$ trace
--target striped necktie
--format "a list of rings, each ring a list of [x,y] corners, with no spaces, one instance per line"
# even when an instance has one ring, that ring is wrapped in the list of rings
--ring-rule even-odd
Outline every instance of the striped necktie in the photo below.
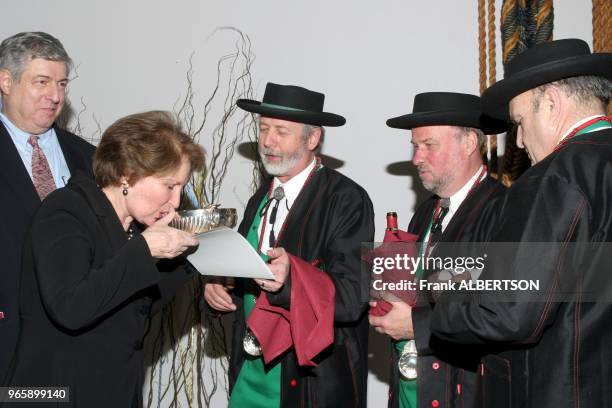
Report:
[[[430,234],[430,244],[436,244],[439,240],[442,234],[442,223],[445,217],[449,210],[450,202],[450,198],[441,198],[438,203],[438,207],[436,210]]]
[[[42,200],[49,194],[56,189],[56,187],[51,170],[48,162],[38,143],[39,136],[31,135],[28,140],[28,142],[32,147],[32,175],[35,188],[42,202]]]

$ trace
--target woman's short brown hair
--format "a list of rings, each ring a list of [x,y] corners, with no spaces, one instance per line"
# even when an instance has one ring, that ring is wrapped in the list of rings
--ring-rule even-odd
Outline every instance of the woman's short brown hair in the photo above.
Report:
[[[118,120],[109,127],[104,133],[93,157],[93,168],[96,181],[100,187],[121,184],[121,177],[127,176],[129,184],[133,184],[144,177],[167,174],[179,168],[184,157],[188,160],[192,171],[201,169],[204,164],[204,149],[184,133],[178,121],[169,112],[159,111],[151,111],[131,115]]]

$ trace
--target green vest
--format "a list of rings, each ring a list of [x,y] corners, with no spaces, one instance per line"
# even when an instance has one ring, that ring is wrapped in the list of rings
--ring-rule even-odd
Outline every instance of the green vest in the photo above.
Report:
[[[401,374],[398,373],[399,380],[398,383],[398,394],[399,408],[417,408],[417,379],[409,380],[402,378]],[[406,340],[395,341],[394,346],[398,354],[400,356],[407,341]],[[434,214],[432,213],[427,229],[423,237],[426,238],[431,230],[433,222]],[[424,256],[425,249],[427,246],[427,242],[422,242],[419,249],[419,257]],[[415,274],[415,279],[417,282],[421,279],[423,271],[420,265]],[[394,369],[399,370],[396,366]]]
[[[263,408],[280,407],[281,363],[278,363],[271,367],[266,367],[262,357],[254,357],[247,354],[231,394],[229,404],[230,408]],[[258,251],[259,239],[258,231],[261,220],[261,211],[267,199],[267,194],[260,204],[246,238],[253,248]],[[255,304],[255,296],[256,290],[254,282],[249,279],[246,285],[244,299],[244,312],[246,322]],[[263,260],[267,261],[267,255],[260,254]]]

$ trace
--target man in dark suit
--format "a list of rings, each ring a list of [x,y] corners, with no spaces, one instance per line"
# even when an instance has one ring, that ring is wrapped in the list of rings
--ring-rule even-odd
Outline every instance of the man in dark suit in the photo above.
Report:
[[[477,347],[496,346],[498,352],[488,354],[484,360],[482,405],[499,407],[595,407],[612,406],[612,323],[610,242],[612,235],[612,125],[605,113],[612,95],[612,53],[591,53],[587,43],[577,39],[564,39],[538,44],[518,55],[506,65],[504,78],[482,93],[483,109],[496,117],[510,117],[517,127],[517,145],[526,149],[532,165],[507,191],[500,203],[498,219],[480,281],[498,282],[503,280],[538,282],[539,290],[513,290],[476,293],[465,302],[448,302],[450,294],[442,294],[431,318],[431,331],[443,339]]]
[[[477,225],[484,215],[486,206],[503,190],[502,186],[489,176],[481,154],[486,134],[499,132],[505,129],[506,123],[485,117],[482,113],[480,98],[474,95],[442,92],[416,94],[412,113],[387,120],[387,125],[394,128],[411,129],[414,152],[412,161],[425,188],[434,194],[418,207],[407,230],[418,236],[420,250],[419,256],[449,256],[449,246],[442,243],[464,242],[476,239]],[[413,309],[403,301],[391,302],[393,308],[383,316],[370,315],[370,323],[377,332],[385,334],[395,340],[393,350],[392,381],[389,398],[389,407],[413,408],[420,407],[477,406],[476,390],[479,355],[466,347],[456,347],[431,336],[429,322],[432,308],[428,299],[421,296]],[[405,362],[411,352],[417,354],[418,365],[410,368]],[[417,279],[427,279],[430,271],[416,271]],[[456,256],[466,255],[458,243],[455,248]]]
[[[61,43],[49,34],[38,32],[23,32],[6,39],[0,45],[0,89],[2,100],[2,111],[0,116],[0,209],[4,216],[0,230],[0,254],[3,264],[0,270],[0,382],[4,378],[13,355],[19,332],[18,290],[20,278],[22,247],[24,237],[33,216],[45,196],[55,188],[64,186],[77,169],[92,176],[91,160],[95,147],[76,136],[53,125],[60,114],[65,100],[65,92],[72,63]]]
[[[315,153],[325,126],[342,126],[346,120],[341,116],[323,111],[324,95],[301,87],[267,83],[263,101],[238,100],[238,107],[259,114],[259,152],[267,172],[271,175],[249,201],[239,231],[265,259],[270,258],[274,280],[238,279],[231,295],[218,283],[208,283],[205,289],[205,298],[212,307],[220,311],[236,311],[230,365],[230,407],[365,407],[367,375],[367,275],[360,265],[360,242],[372,242],[374,232],[372,204],[365,190],[347,177],[323,165]],[[261,343],[261,357],[253,337]]]

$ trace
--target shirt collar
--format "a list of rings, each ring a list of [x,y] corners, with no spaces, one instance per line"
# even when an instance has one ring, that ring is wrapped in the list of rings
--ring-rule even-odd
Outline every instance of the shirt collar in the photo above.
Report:
[[[22,146],[26,146],[29,138],[30,134],[17,127],[4,113],[0,112],[0,120],[4,125],[11,137],[15,144]],[[39,144],[46,144],[51,137],[53,128],[50,128],[45,132],[36,136],[40,137],[39,138]]]
[[[459,207],[465,199],[469,193],[472,187],[476,182],[477,178],[480,176],[483,169],[483,165],[481,165],[473,176],[464,184],[462,188],[450,197],[449,212],[454,213]],[[483,177],[477,182],[482,181]]]
[[[314,169],[316,162],[316,157],[308,166],[295,176],[293,177],[284,184],[280,182],[276,176],[273,181],[272,192],[277,186],[282,186],[284,191],[285,197],[287,200],[287,207],[290,208],[302,189],[310,173]]]

